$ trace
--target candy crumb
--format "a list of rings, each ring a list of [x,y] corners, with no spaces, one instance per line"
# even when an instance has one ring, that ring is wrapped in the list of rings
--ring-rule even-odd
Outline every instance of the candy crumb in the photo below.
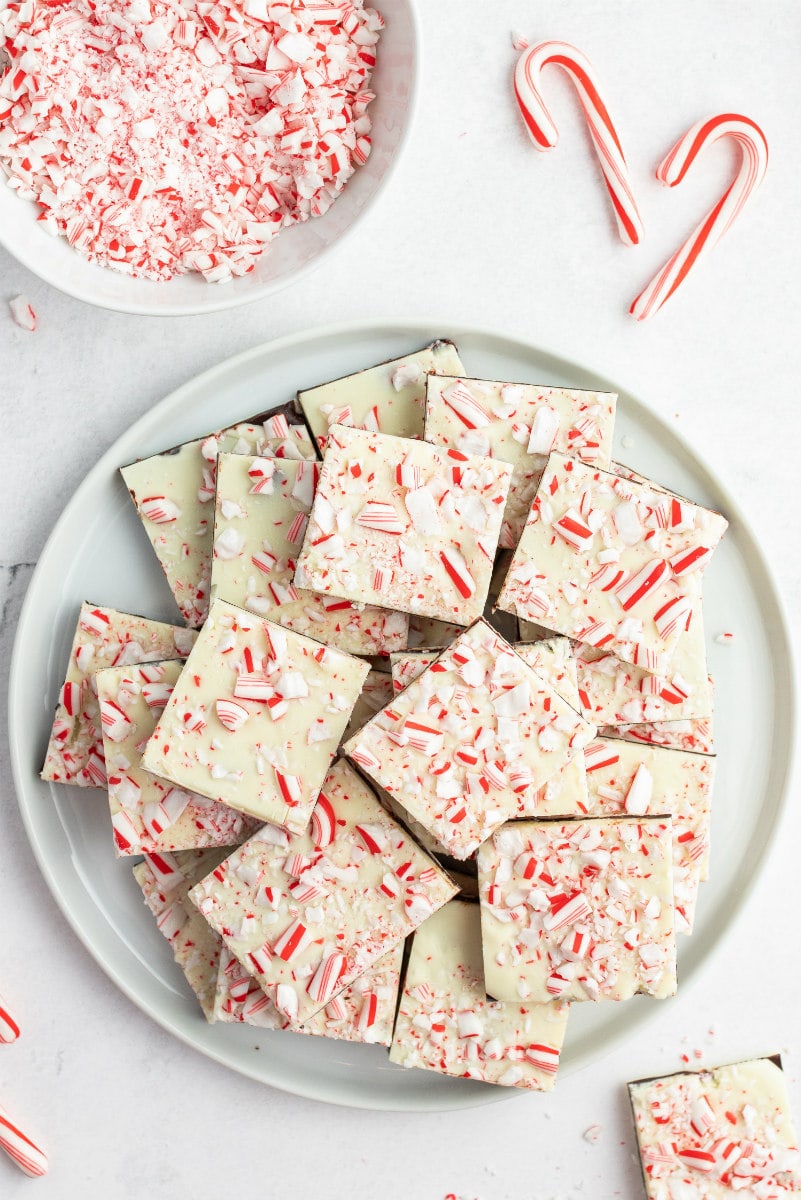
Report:
[[[512,48],[517,51],[521,51],[526,50],[529,46],[529,41],[525,36],[517,31],[512,31],[511,36]]]
[[[629,435],[624,435],[621,440],[622,446],[627,449],[632,447],[634,444],[634,439]]]
[[[13,320],[21,328],[31,332],[35,331],[37,326],[37,316],[31,305],[24,296],[19,295],[9,301],[9,306]]]
[[[735,636],[733,632],[729,631],[723,631],[715,637],[715,642],[718,644],[727,644],[735,640]]]
[[[586,1128],[582,1136],[583,1136],[584,1140],[592,1145],[597,1145],[601,1138],[602,1132],[602,1126],[595,1124]]]

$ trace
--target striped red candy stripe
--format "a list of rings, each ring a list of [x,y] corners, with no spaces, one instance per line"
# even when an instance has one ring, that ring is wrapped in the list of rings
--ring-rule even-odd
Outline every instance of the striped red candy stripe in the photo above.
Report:
[[[514,79],[515,95],[532,142],[537,149],[544,152],[554,148],[558,141],[558,133],[542,95],[540,81],[543,68],[549,64],[561,67],[568,75],[577,91],[613,206],[621,239],[628,244],[639,244],[643,231],[642,220],[633,193],[628,168],[619,138],[599,89],[592,64],[580,50],[564,42],[543,42],[525,51],[517,62]]]
[[[20,1034],[20,1030],[18,1025],[11,1015],[1,995],[0,998],[0,1043],[8,1044],[16,1041]]]
[[[41,1177],[48,1171],[48,1160],[46,1154],[13,1123],[5,1110],[0,1106],[0,1146],[17,1166],[29,1177]]]
[[[753,193],[762,182],[768,165],[768,146],[764,133],[754,121],[744,115],[724,113],[700,121],[683,135],[660,164],[656,173],[657,179],[670,188],[681,183],[694,161],[704,148],[725,137],[733,138],[742,152],[740,166],[734,181],[690,236],[665,264],[633,302],[629,311],[638,320],[642,321],[656,313],[673,294],[702,256],[715,246],[735,221]]]

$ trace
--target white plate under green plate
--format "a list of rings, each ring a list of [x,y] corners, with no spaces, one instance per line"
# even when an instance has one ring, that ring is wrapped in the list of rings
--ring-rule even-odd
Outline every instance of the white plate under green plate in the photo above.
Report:
[[[101,458],[63,511],[33,576],[18,628],[10,684],[10,736],[18,800],[33,848],[58,905],[99,964],[132,1000],[172,1033],[224,1064],[275,1087],[324,1101],[374,1108],[433,1110],[482,1104],[515,1092],[390,1065],[382,1048],[205,1023],[135,887],[129,864],[114,858],[105,793],[42,783],[39,778],[53,709],[63,677],[80,602],[86,600],[161,619],[178,619],[175,608],[116,467],[290,399],[295,391],[415,349],[438,335],[455,339],[468,371],[477,376],[619,391],[615,456],[665,485],[722,511],[732,524],[706,575],[705,611],[711,670],[717,681],[718,768],[710,881],[701,889],[695,935],[679,943],[680,988],[697,976],[745,903],[777,825],[790,764],[794,707],[789,640],[776,591],[759,549],[732,496],[705,466],[702,457],[645,405],[588,369],[507,337],[448,325],[382,324],[327,328],[282,339],[231,359],[180,388],[141,419]],[[659,1020],[662,1002],[639,998],[627,1004],[574,1004],[561,1069],[563,1074],[589,1065],[639,1026]],[[723,646],[712,640],[722,630],[735,630],[736,642]],[[748,697],[748,736],[741,725],[743,696]]]

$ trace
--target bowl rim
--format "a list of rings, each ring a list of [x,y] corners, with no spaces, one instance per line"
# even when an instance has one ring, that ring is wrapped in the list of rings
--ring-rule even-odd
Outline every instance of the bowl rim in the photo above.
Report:
[[[314,271],[339,250],[381,198],[390,184],[407,149],[418,116],[422,73],[422,46],[421,23],[416,0],[406,0],[412,38],[413,58],[408,80],[409,86],[408,117],[393,156],[372,196],[366,201],[343,232],[300,268],[276,280],[267,282],[250,292],[246,291],[233,295],[221,285],[205,285],[220,288],[221,300],[210,303],[173,303],[155,308],[148,303],[116,300],[111,303],[98,299],[90,288],[61,277],[60,273],[49,267],[49,259],[44,268],[34,264],[24,247],[12,246],[0,221],[0,245],[18,262],[39,279],[73,298],[102,310],[155,318],[166,317],[200,316],[229,310],[266,299],[301,281]],[[0,170],[0,183],[6,182],[4,174]],[[0,0],[0,7],[5,6],[6,0]]]

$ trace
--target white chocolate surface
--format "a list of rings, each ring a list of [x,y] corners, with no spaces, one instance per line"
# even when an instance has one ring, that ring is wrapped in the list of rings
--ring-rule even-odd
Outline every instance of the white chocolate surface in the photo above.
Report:
[[[118,856],[237,845],[255,829],[254,820],[231,808],[201,795],[174,787],[141,768],[142,749],[152,733],[184,665],[180,659],[143,665],[107,668],[96,673],[95,679],[100,707],[111,819],[115,850]]]
[[[388,673],[371,668],[365,680],[342,737],[343,743],[355,734],[382,708],[391,701],[393,694],[392,676]]]
[[[479,849],[478,860],[484,966],[488,994],[502,1000],[546,1003],[554,999],[583,1001],[624,1000],[641,991],[662,999],[676,992],[676,950],[673,913],[671,818],[639,818],[599,818],[577,821],[524,821],[506,825]]]
[[[343,748],[348,755],[398,801],[454,858],[467,859],[499,825],[518,813],[520,805],[532,802],[538,790],[591,741],[594,729],[534,671],[482,620],[466,631]]]
[[[263,423],[242,422],[121,468],[121,474],[183,617],[194,629],[201,625],[208,611],[213,529],[213,507],[217,454],[227,452],[293,459],[315,459],[315,452],[307,431],[303,425],[289,425],[282,414],[265,418]]]
[[[479,905],[461,900],[452,900],[421,926],[413,938],[390,1055],[390,1060],[406,1067],[416,1067],[507,1086],[549,1091],[554,1087],[569,1010],[568,1004],[527,1005],[503,1003],[487,999],[483,975]]]
[[[257,978],[264,991],[290,1021],[303,1024],[454,895],[456,889],[449,879],[384,810],[373,792],[344,760],[338,760],[328,773],[309,832],[291,837],[271,824],[264,827],[194,889],[190,897],[236,957]]]
[[[577,640],[611,651],[623,660],[660,674],[667,671],[680,634],[687,626],[704,566],[728,525],[722,516],[645,484],[625,480],[554,452],[551,456],[498,602],[500,608]]]
[[[511,470],[507,464],[435,448],[425,443],[336,426],[328,441],[322,471],[295,577],[296,585],[359,602],[377,604],[466,626],[482,615],[487,597]]]
[[[83,787],[106,787],[107,780],[104,760],[100,713],[93,676],[95,671],[106,667],[186,657],[197,636],[193,631],[84,602],[81,607],[64,683],[60,692],[41,776],[43,780],[74,784]]]
[[[519,541],[550,452],[554,449],[600,467],[609,466],[617,394],[476,379],[432,376],[427,379],[425,439],[436,445],[456,448],[468,453],[489,455],[511,464],[514,470],[505,510],[500,546],[512,550]]]
[[[174,783],[262,819],[300,831],[307,824],[330,763],[370,667],[366,663],[259,618],[223,601],[216,601],[142,758],[144,768]]]
[[[418,351],[321,385],[300,391],[297,398],[322,454],[332,425],[341,424],[407,438],[423,438],[426,377],[430,371],[447,374],[463,370],[456,346],[450,341],[436,341]]]
[[[584,750],[589,794],[588,814],[592,816],[628,814],[633,815],[670,813],[672,819],[673,841],[673,881],[676,933],[692,933],[699,883],[709,877],[711,804],[716,765],[715,758],[678,749],[644,744],[619,738],[600,737]]]
[[[211,570],[211,595],[348,653],[374,655],[405,647],[408,635],[408,616],[372,606],[362,606],[295,587],[292,581],[319,473],[318,462],[273,459],[235,454],[221,454],[218,458],[214,524],[214,547]]]
[[[647,1200],[724,1200],[738,1196],[756,1200],[776,1200],[801,1193],[801,1159],[793,1126],[786,1081],[781,1067],[767,1057],[695,1072],[686,1072],[628,1084]]]

